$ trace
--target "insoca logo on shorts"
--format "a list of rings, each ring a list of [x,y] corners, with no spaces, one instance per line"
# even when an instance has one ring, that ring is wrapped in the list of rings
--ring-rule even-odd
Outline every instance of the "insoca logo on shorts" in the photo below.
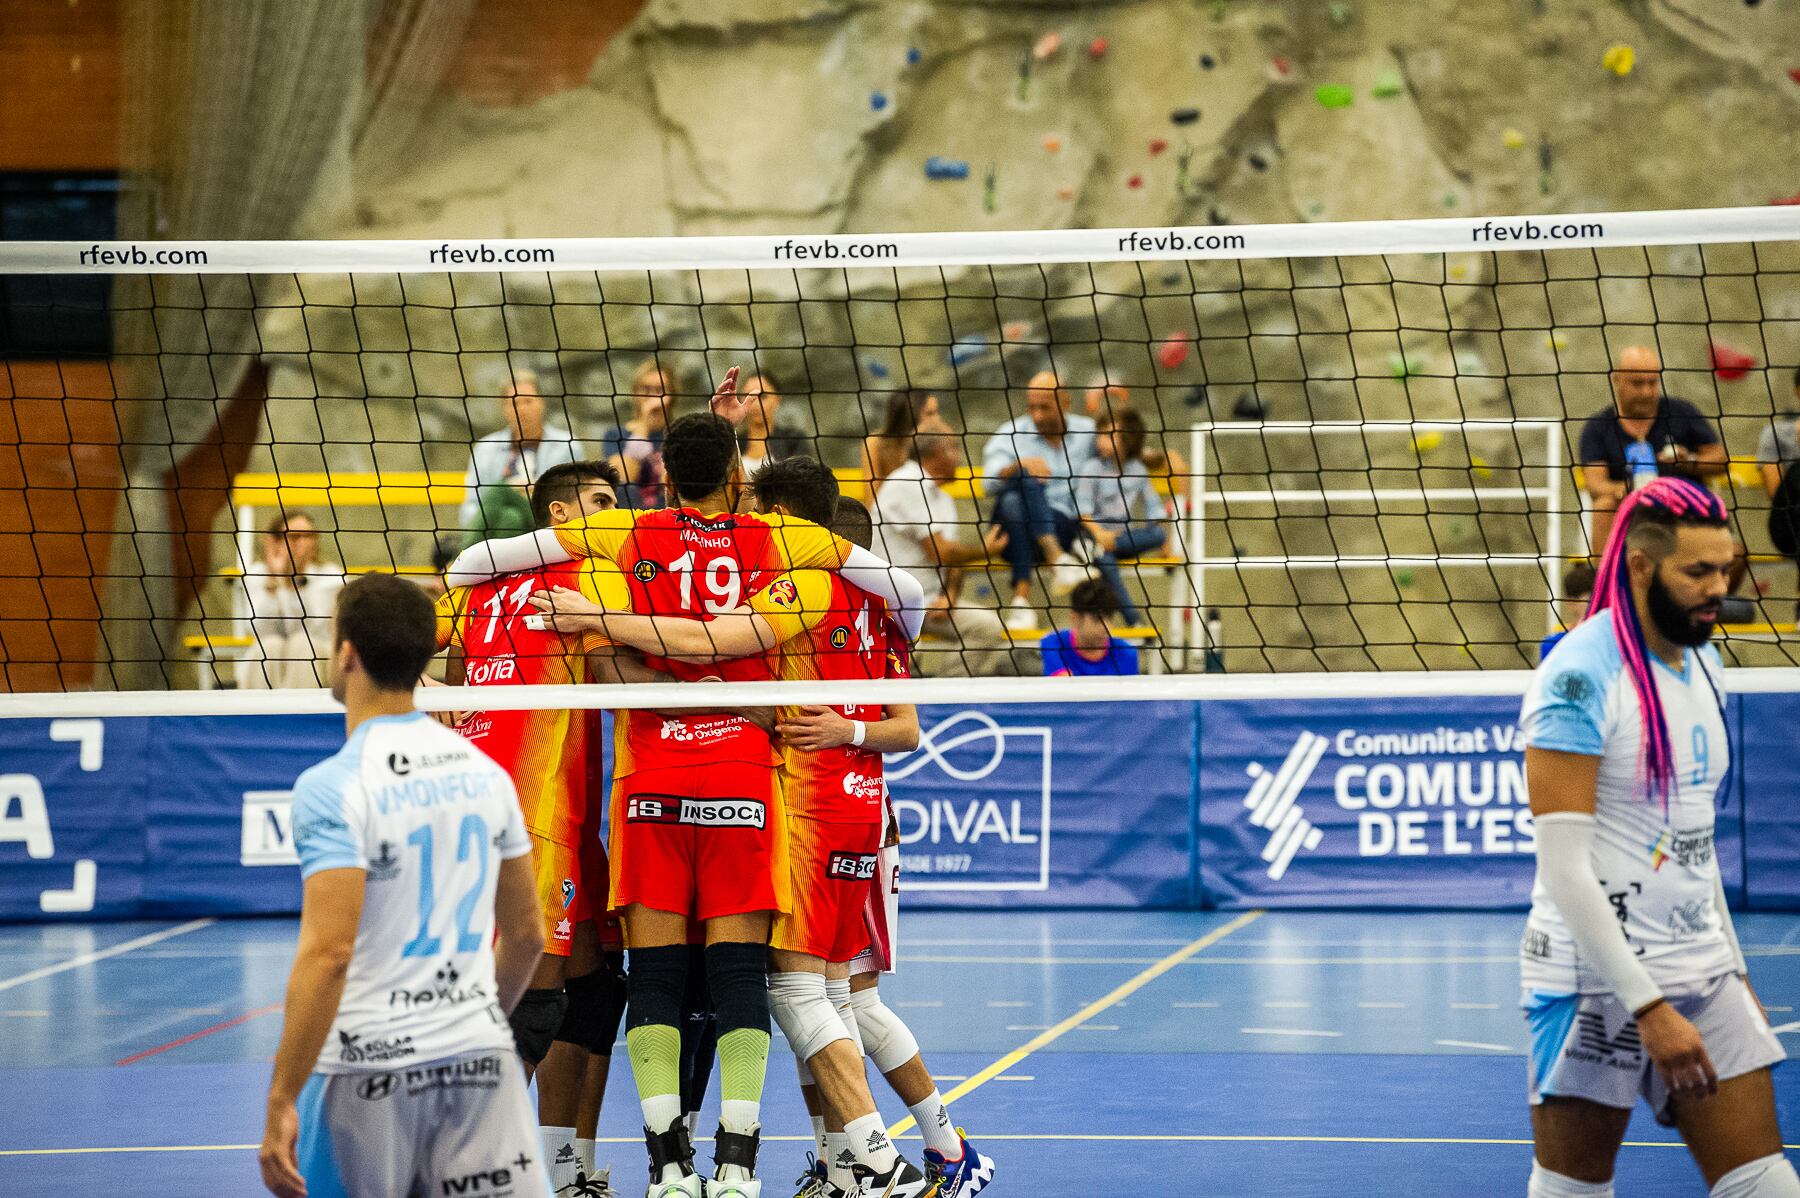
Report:
[[[881,798],[886,791],[881,777],[870,777],[856,772],[845,775],[843,782],[843,790],[847,797],[876,800]]]
[[[746,799],[726,799],[708,800],[669,796],[635,796],[628,801],[627,819],[636,822],[648,822],[706,827],[741,827],[763,829],[766,823],[766,809],[761,801]]]

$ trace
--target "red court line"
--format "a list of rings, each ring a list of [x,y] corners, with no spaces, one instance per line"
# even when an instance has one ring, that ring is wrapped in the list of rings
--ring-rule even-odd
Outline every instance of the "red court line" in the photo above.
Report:
[[[281,1010],[284,1004],[276,1003],[253,1010],[231,1019],[160,1045],[123,1058],[114,1063],[119,1066],[129,1065],[150,1057],[195,1041],[210,1035],[242,1024],[259,1017]]]

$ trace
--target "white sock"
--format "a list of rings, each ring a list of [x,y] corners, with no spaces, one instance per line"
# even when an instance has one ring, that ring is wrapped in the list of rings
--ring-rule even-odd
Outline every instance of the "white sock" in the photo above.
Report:
[[[1746,1163],[1724,1175],[1710,1191],[1711,1198],[1800,1198],[1800,1176],[1784,1154],[1776,1153]]]
[[[660,1134],[673,1128],[682,1119],[681,1100],[679,1094],[659,1094],[639,1099],[646,1129],[653,1134]],[[658,1181],[678,1180],[682,1175],[682,1165],[672,1161],[662,1169],[662,1176],[654,1179]]]
[[[928,1148],[936,1151],[948,1161],[960,1160],[962,1150],[960,1138],[949,1116],[940,1092],[935,1089],[923,1101],[908,1108],[920,1129]]]
[[[817,1152],[817,1160],[826,1161],[828,1156],[826,1121],[822,1115],[810,1116]]]
[[[877,1112],[846,1122],[845,1133],[850,1149],[860,1163],[882,1176],[892,1170],[899,1157],[886,1132],[885,1123]]]
[[[855,1192],[857,1184],[850,1167],[857,1159],[849,1147],[846,1131],[829,1132],[825,1135],[828,1182],[848,1194]]]
[[[597,1142],[593,1139],[577,1137],[575,1141],[577,1153],[583,1172],[591,1176],[596,1173]]]
[[[760,1103],[741,1100],[722,1100],[719,1126],[725,1131],[743,1135],[753,1134],[759,1127]],[[738,1165],[720,1165],[715,1172],[715,1179],[723,1181],[747,1181],[753,1179],[750,1171]]]
[[[1583,1182],[1549,1170],[1534,1160],[1528,1188],[1528,1198],[1614,1198],[1614,1186],[1611,1180],[1599,1183]]]
[[[689,1134],[690,1140],[698,1136],[699,1111],[684,1114],[681,1119]]]
[[[580,1165],[574,1127],[540,1126],[541,1150],[553,1191],[574,1183],[576,1172]]]

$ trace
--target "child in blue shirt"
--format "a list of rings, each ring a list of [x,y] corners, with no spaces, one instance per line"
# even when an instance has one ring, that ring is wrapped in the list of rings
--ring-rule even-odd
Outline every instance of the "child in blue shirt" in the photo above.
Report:
[[[1102,675],[1135,675],[1139,673],[1139,656],[1135,647],[1111,635],[1107,618],[1119,612],[1118,596],[1104,580],[1089,578],[1075,587],[1070,598],[1071,607],[1070,628],[1047,635],[1040,642],[1044,675],[1048,677]]]

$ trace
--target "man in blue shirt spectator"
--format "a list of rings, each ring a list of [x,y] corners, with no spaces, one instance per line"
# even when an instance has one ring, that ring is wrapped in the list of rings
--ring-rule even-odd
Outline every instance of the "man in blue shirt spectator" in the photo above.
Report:
[[[1108,620],[1119,612],[1119,597],[1103,579],[1090,578],[1077,585],[1070,596],[1071,612],[1069,629],[1045,636],[1040,643],[1044,676],[1049,677],[1101,675],[1135,675],[1139,673],[1139,656],[1135,647],[1112,636]]]
[[[1071,554],[1082,528],[1074,482],[1095,457],[1095,422],[1089,417],[1069,413],[1069,398],[1051,370],[1035,374],[1027,385],[1027,413],[999,428],[984,446],[982,469],[987,494],[993,501],[994,522],[1007,532],[1006,551],[1014,594],[1006,623],[1013,628],[1031,628],[1037,616],[1028,602],[1033,572],[1039,561],[1054,567],[1053,590],[1065,591],[1087,576],[1081,561]]]

